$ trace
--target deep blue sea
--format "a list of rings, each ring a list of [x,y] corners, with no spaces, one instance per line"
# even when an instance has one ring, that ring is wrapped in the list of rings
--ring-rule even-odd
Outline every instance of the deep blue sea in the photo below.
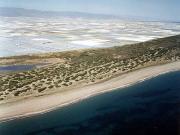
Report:
[[[168,73],[134,85],[129,87],[117,90],[92,97],[87,99],[56,110],[51,112],[26,118],[19,119],[2,123],[0,123],[0,135],[180,135],[180,71],[178,72],[174,72]]]

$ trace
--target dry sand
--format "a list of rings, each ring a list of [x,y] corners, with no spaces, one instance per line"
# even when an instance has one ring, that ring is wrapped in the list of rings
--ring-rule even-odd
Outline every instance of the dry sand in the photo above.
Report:
[[[92,96],[105,92],[115,90],[115,89],[125,87],[144,80],[150,78],[154,77],[160,74],[167,73],[167,72],[180,70],[180,62],[175,62],[168,64],[162,65],[149,67],[135,71],[127,73],[115,78],[111,79],[107,81],[82,87],[83,88],[74,89],[61,92],[49,95],[42,96],[38,97],[34,97],[17,101],[10,103],[1,104],[0,107],[0,121],[4,121],[17,118],[22,117],[30,116],[35,114],[44,113],[54,109],[56,109],[62,106],[70,104],[74,102],[76,102],[86,98]]]

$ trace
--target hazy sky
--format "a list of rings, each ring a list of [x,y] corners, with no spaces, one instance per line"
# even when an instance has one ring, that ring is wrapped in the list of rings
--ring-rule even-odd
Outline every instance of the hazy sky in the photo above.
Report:
[[[0,0],[0,6],[3,7],[17,7],[42,10],[64,11],[76,11],[94,13],[110,14],[119,15],[137,16],[155,19],[166,20],[180,21],[180,0]]]

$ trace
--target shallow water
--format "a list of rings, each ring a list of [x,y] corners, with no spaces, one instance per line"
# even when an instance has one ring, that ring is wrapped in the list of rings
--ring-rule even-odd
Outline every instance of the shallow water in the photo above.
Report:
[[[130,134],[137,135],[178,135],[178,129],[180,121],[180,80],[180,72],[172,72],[157,77],[129,87],[106,93],[99,95],[65,107],[56,110],[51,112],[27,118],[18,119],[0,124],[0,135],[117,135],[132,135]]]
[[[36,67],[34,66],[36,65],[10,65],[6,66],[0,66],[0,72],[5,72],[18,71],[23,71],[30,70]]]

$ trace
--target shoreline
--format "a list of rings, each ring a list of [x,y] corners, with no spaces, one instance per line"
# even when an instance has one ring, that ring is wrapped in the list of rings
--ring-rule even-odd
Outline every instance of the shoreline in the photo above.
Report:
[[[127,73],[111,79],[104,82],[93,84],[79,88],[74,89],[61,92],[43,96],[37,97],[33,97],[10,103],[1,104],[0,107],[0,123],[8,121],[15,119],[26,117],[29,117],[33,115],[42,114],[59,108],[73,103],[78,102],[87,98],[98,95],[102,93],[108,92],[122,88],[127,87],[146,80],[169,72],[176,71],[180,70],[180,61],[176,62],[175,62],[167,64],[148,67]],[[51,102],[46,102],[49,101]]]

